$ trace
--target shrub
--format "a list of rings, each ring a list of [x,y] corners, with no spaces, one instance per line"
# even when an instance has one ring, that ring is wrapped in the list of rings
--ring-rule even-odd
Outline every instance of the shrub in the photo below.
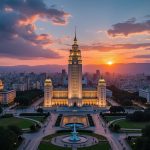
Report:
[[[47,113],[21,113],[20,116],[43,116],[47,117],[51,114]]]
[[[89,114],[87,114],[88,119],[89,123],[90,126],[93,127],[95,126],[92,116]]]
[[[4,114],[4,115],[0,117],[2,118],[9,118],[13,117],[13,114]]]

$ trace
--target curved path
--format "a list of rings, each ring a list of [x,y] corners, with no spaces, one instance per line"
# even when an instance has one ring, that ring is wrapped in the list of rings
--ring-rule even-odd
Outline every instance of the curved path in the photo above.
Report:
[[[28,118],[28,116],[20,116],[17,115],[13,117],[24,119],[32,121],[37,123],[42,126],[42,123],[41,122],[34,119]]]
[[[117,121],[123,120],[127,118],[122,118],[124,117],[116,119],[115,119],[109,122],[108,121],[108,126],[113,123]]]
[[[51,112],[51,116],[48,117],[46,122],[44,123],[42,127],[38,132],[30,134],[24,134],[25,141],[24,141],[18,149],[19,150],[37,150],[41,140],[42,140],[42,138],[50,134],[51,134],[55,133],[55,129],[53,128],[53,124],[55,123],[57,116],[56,114],[52,114]]]

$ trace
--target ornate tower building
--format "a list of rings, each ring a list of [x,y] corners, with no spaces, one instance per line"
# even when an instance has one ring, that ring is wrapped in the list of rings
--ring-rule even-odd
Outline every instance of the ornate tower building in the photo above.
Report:
[[[53,88],[51,79],[46,79],[44,85],[44,107],[51,107],[52,105],[53,89]]]
[[[101,107],[105,107],[106,105],[106,83],[104,79],[102,78],[100,78],[98,83],[97,92],[97,96],[98,100],[97,101],[97,105]]]
[[[99,81],[95,81],[99,83],[98,84],[97,88],[87,87],[86,88],[82,87],[82,63],[81,52],[78,45],[76,35],[76,31],[75,33],[74,42],[70,51],[68,63],[68,88],[61,86],[63,87],[57,87],[53,88],[52,83],[53,82],[49,79],[47,79],[45,80],[44,89],[44,107],[50,107],[55,105],[58,106],[78,106],[80,107],[84,105],[92,105],[101,107],[105,107],[106,105],[106,83],[104,79],[102,78],[99,79]],[[98,76],[101,75],[99,74],[101,73],[97,72]],[[98,77],[96,79],[98,80]]]
[[[69,106],[77,105],[78,106],[82,106],[82,66],[81,51],[80,51],[77,43],[76,32],[75,33],[74,44],[72,45],[72,49],[70,50],[68,69],[68,102]]]

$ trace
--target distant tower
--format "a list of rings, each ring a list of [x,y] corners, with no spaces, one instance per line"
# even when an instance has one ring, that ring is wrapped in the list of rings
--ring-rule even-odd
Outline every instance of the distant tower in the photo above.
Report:
[[[68,100],[69,106],[77,105],[78,106],[82,106],[82,68],[81,51],[79,49],[77,42],[76,33],[76,29],[75,31],[74,44],[72,45],[72,49],[70,50],[68,69]]]
[[[0,80],[0,90],[3,90],[4,88],[3,82]]]
[[[51,107],[52,105],[53,89],[53,88],[51,79],[46,79],[44,85],[44,107]]]
[[[105,107],[106,105],[106,84],[105,80],[101,77],[98,82],[97,92],[98,102],[97,103],[99,107]]]

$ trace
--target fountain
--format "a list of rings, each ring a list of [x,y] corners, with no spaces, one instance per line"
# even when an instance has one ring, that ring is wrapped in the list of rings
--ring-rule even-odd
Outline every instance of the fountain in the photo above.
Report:
[[[73,132],[71,132],[72,136],[71,134],[70,141],[75,142],[80,140],[79,135],[78,137],[78,132],[76,132],[76,126],[74,122]]]
[[[75,144],[84,143],[88,140],[85,136],[79,135],[78,136],[78,132],[76,130],[77,127],[79,127],[78,124],[74,123],[75,124],[69,124],[69,127],[74,129],[73,130],[73,132],[72,130],[70,137],[69,135],[63,138],[62,141],[66,143],[70,143]]]
[[[58,146],[65,147],[73,147],[71,146],[78,147],[87,147],[92,145],[96,145],[94,144],[98,143],[98,139],[89,135],[82,135],[78,134],[77,129],[79,129],[84,128],[84,124],[82,123],[74,123],[76,122],[72,123],[74,122],[65,124],[65,128],[66,127],[71,129],[71,134],[66,135],[62,135],[52,138],[51,143]],[[56,139],[57,137],[57,141]],[[93,142],[94,141],[96,142]]]

